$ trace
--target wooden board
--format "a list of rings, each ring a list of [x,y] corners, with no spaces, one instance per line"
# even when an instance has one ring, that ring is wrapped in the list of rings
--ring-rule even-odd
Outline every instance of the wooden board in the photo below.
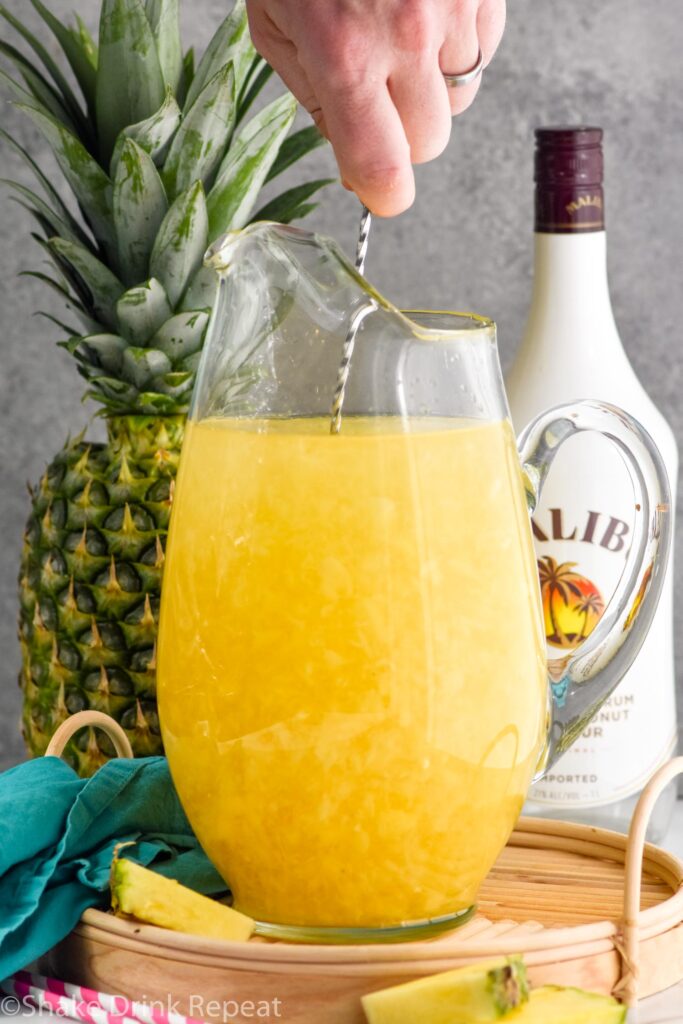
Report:
[[[255,939],[247,943],[231,943],[197,938],[123,920],[88,909],[74,932],[40,962],[43,972],[67,980],[169,1007],[206,1020],[243,1022],[278,1018],[290,1024],[362,1024],[361,994],[492,956],[523,952],[533,984],[570,984],[610,994],[623,976],[621,922],[624,908],[626,837],[603,830],[548,820],[522,819],[482,888],[476,916],[461,928],[432,940],[372,946],[308,946]],[[641,884],[639,994],[646,997],[683,979],[683,862],[662,850],[646,844]]]

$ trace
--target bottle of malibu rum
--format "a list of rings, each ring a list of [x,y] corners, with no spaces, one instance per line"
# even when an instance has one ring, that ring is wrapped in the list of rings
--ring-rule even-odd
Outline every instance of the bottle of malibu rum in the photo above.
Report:
[[[678,456],[672,431],[639,382],[620,341],[611,306],[607,279],[603,189],[602,130],[585,126],[537,129],[535,163],[536,201],[534,289],[526,331],[506,387],[516,429],[548,407],[576,399],[598,399],[621,406],[644,425],[661,451],[675,496]],[[577,647],[600,620],[623,570],[632,535],[634,497],[625,467],[615,447],[598,435],[583,433],[565,444],[554,463],[533,521],[549,656],[557,658]],[[582,736],[543,780],[532,788],[526,812],[568,819],[626,831],[639,793],[650,776],[675,751],[676,729],[672,608],[672,566],[653,625],[635,663]],[[657,805],[650,838],[662,839],[676,798],[673,786]]]

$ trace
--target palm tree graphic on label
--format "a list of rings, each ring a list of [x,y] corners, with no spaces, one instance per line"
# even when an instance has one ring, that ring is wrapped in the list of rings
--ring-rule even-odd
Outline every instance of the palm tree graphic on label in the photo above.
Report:
[[[558,563],[552,556],[544,556],[538,560],[539,577],[541,588],[546,637],[549,644],[565,649],[576,647],[588,637],[603,614],[605,606],[604,600],[598,588],[586,577],[577,571],[577,562]]]
[[[600,594],[595,590],[584,595],[578,603],[574,605],[574,610],[584,616],[584,620],[579,638],[579,640],[585,640],[594,627],[595,623],[589,625],[589,619],[594,616],[597,622],[601,616],[604,610],[604,603]]]

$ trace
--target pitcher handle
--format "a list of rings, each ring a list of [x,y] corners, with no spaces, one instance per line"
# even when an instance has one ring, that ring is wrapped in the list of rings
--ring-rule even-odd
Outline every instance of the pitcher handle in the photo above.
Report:
[[[597,401],[582,401],[556,407],[540,415],[523,431],[518,440],[530,513],[534,512],[550,467],[561,445],[573,435],[592,430],[608,438],[619,450],[626,464],[634,491],[635,516],[631,546],[622,575],[601,619],[585,641],[572,653],[549,661],[550,705],[548,739],[534,781],[538,780],[571,745],[630,668],[644,640],[656,610],[664,581],[672,536],[671,499],[668,477],[662,458],[651,437],[637,421],[618,407]]]

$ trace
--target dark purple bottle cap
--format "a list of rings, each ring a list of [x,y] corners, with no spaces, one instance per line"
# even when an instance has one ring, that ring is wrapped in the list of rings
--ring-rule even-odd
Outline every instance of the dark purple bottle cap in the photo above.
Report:
[[[602,143],[603,133],[601,128],[584,126],[556,126],[536,129],[535,175],[536,189],[536,232],[565,233],[599,231],[604,229],[603,163]]]

